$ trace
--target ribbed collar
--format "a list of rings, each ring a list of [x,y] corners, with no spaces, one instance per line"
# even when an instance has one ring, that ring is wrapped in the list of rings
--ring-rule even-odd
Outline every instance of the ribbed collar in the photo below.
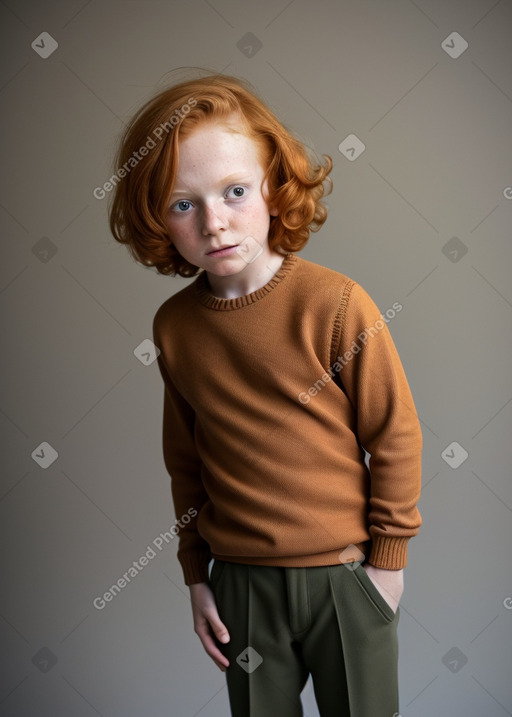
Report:
[[[255,303],[263,298],[271,292],[292,270],[296,266],[297,260],[296,254],[292,253],[287,253],[281,266],[272,278],[264,286],[249,294],[234,298],[220,298],[211,293],[206,272],[204,271],[198,276],[194,283],[198,297],[201,303],[209,308],[217,310],[230,310],[239,309]]]

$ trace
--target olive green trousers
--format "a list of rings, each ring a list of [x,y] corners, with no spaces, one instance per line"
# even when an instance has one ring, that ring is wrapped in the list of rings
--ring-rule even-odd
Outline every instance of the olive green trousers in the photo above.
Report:
[[[292,568],[245,565],[215,560],[211,571],[210,580],[220,617],[228,629],[231,639],[227,645],[216,643],[230,661],[226,674],[232,717],[303,717],[300,695],[310,674],[320,717],[393,717],[398,715],[398,652],[397,629],[400,610],[394,613],[360,564]]]

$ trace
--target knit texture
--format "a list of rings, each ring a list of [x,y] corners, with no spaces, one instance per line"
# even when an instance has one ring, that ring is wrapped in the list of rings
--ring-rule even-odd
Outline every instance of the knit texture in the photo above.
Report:
[[[406,566],[408,540],[418,533],[422,521],[417,506],[420,493],[422,436],[413,400],[398,353],[378,307],[362,287],[347,276],[289,253],[272,279],[255,293],[226,300],[212,295],[205,272],[159,307],[153,320],[153,341],[160,350],[158,364],[164,383],[163,424],[163,458],[169,474],[176,517],[193,516],[189,522],[180,521],[178,556],[187,585],[208,580],[208,564],[211,557],[239,563],[298,567],[335,564],[345,560],[354,548],[339,557],[348,546],[356,546],[373,566],[396,570]]]

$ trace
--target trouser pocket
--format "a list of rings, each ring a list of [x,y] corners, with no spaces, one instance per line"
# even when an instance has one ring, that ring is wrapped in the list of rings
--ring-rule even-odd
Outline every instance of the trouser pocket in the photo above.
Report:
[[[395,613],[373,582],[364,568],[360,564],[352,571],[354,576],[357,580],[368,600],[373,606],[382,616],[386,621],[391,622],[397,617],[398,611]]]

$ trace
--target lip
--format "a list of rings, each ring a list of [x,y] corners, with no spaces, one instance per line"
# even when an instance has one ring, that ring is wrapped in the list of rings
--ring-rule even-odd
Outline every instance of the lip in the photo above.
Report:
[[[221,257],[226,256],[234,252],[238,245],[229,245],[207,253],[208,256],[213,257]]]

